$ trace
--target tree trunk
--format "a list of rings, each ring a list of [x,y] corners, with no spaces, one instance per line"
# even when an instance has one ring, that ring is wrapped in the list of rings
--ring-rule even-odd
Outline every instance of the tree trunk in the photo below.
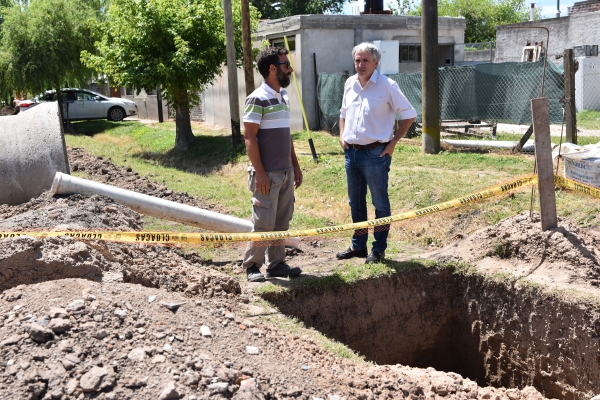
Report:
[[[179,150],[184,151],[188,151],[195,138],[192,132],[190,120],[189,108],[186,101],[185,105],[183,102],[175,105],[176,111],[176,140],[175,147]]]

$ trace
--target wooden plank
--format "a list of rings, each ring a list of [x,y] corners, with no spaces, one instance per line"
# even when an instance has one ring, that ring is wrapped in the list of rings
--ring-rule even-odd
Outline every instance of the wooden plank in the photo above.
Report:
[[[538,187],[540,203],[541,227],[543,231],[557,227],[557,216],[552,155],[549,121],[548,98],[531,99],[531,104],[535,146],[535,152],[538,174]]]

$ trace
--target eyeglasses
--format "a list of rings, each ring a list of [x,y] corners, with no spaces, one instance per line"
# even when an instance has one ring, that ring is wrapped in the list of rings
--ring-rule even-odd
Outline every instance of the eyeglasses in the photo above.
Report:
[[[276,62],[272,64],[277,65],[286,65],[287,69],[290,69],[291,65],[289,61],[284,61],[286,62]]]

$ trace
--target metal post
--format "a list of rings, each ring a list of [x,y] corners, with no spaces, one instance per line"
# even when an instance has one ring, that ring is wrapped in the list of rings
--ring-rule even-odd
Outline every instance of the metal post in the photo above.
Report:
[[[568,49],[564,51],[563,59],[564,61],[564,68],[565,112],[566,134],[566,142],[577,144],[577,130],[576,115],[575,92],[575,62],[573,49]]]
[[[157,97],[158,117],[158,122],[160,123],[164,122],[163,109],[162,98],[161,93],[161,89],[160,85],[156,87]]]
[[[320,117],[320,109],[318,101],[318,77],[316,59],[316,53],[313,53],[313,67],[314,71],[315,89],[315,122],[316,126],[314,130],[318,130],[321,128]]]
[[[246,95],[250,95],[255,89],[254,76],[253,70],[252,47],[251,38],[250,19],[249,0],[241,0],[242,26],[242,38],[244,61],[245,80],[246,88]]]
[[[228,78],[229,100],[233,148],[237,147],[241,142],[240,119],[238,91],[237,70],[236,65],[235,54],[234,35],[231,0],[222,0],[224,15],[226,42],[227,60]]]
[[[421,65],[422,73],[422,150],[426,153],[438,154],[440,150],[440,125],[439,92],[438,43],[438,15],[437,0],[422,0],[421,38],[422,44],[422,61]]]

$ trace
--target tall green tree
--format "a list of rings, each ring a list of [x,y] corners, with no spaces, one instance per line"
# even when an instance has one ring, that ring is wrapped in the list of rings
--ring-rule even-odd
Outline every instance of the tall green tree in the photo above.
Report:
[[[525,0],[438,0],[438,16],[444,16],[457,17],[462,16],[466,19],[465,43],[488,42],[495,42],[496,38],[495,26],[527,21],[529,18],[529,10]],[[397,4],[392,7],[395,14],[404,15],[421,15],[421,11],[420,6],[414,6],[407,0],[396,0]]]
[[[4,70],[4,76],[11,84],[14,89],[21,90],[32,93],[40,93],[52,87],[60,94],[60,88],[67,85],[75,86],[84,83],[90,72],[80,61],[80,53],[84,50],[93,50],[93,43],[91,36],[91,21],[95,15],[81,0],[34,0],[29,5],[9,7],[2,9],[4,19],[2,30],[0,68]],[[58,95],[59,107],[62,114],[62,102]]]
[[[190,122],[189,109],[199,101],[198,93],[203,91],[221,72],[221,66],[226,60],[226,54],[223,11],[220,0],[112,0],[106,15],[106,21],[100,23],[97,29],[100,38],[96,43],[97,53],[83,52],[82,59],[85,64],[108,76],[113,85],[130,87],[136,89],[161,87],[164,98],[175,108],[176,132],[175,147],[180,150],[187,151],[194,140]],[[237,59],[242,60],[241,24],[241,2],[234,1],[233,8]],[[251,7],[253,30],[258,26],[258,12]]]
[[[6,69],[7,61],[6,63],[7,54],[4,49],[0,48],[0,98],[4,100],[6,105],[12,106],[10,99],[12,95],[13,89],[11,83],[6,75]],[[0,0],[0,44],[1,42],[2,33],[1,24],[3,23],[4,19],[5,12],[4,8],[10,7],[16,4],[11,0]]]
[[[275,19],[295,15],[310,14],[341,13],[344,4],[347,0],[305,0],[301,1],[295,0],[250,0],[253,5],[259,10],[263,19]]]

